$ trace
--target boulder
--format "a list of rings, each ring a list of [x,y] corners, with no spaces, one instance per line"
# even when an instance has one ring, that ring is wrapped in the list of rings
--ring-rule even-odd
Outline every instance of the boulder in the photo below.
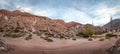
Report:
[[[5,42],[4,40],[0,39],[0,52],[5,52],[9,50],[9,48]]]
[[[107,50],[108,54],[120,54],[120,39],[118,39],[115,44],[116,45],[114,45],[110,48]]]

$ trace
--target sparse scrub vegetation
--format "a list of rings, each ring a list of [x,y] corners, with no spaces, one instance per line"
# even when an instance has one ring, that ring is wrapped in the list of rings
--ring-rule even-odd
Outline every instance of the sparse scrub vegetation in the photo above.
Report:
[[[5,30],[1,29],[0,28],[0,32],[3,32]]]
[[[48,30],[38,30],[41,32],[48,32]]]
[[[25,37],[25,40],[29,40],[32,39],[32,34],[29,34],[29,36]]]
[[[78,33],[76,36],[83,37],[84,37],[84,36],[83,32]]]
[[[100,31],[96,31],[95,34],[97,35],[102,34],[104,33]]]
[[[48,42],[53,42],[53,41],[50,37],[46,36],[42,38]]]
[[[4,28],[0,27],[0,32],[3,32],[4,30]]]
[[[21,32],[20,31],[21,28],[20,27],[16,27],[14,30],[15,33]]]
[[[94,33],[94,31],[92,29],[88,28],[84,31],[83,32],[83,36],[86,38],[91,37]]]
[[[60,36],[60,39],[64,39],[65,37],[64,36]]]
[[[15,29],[14,32],[17,33],[21,31],[19,29]]]
[[[32,30],[27,30],[30,32],[32,32]]]
[[[3,35],[5,36],[3,37],[9,37],[14,38],[18,38],[21,37],[16,34],[13,34],[7,33]]]
[[[72,40],[76,40],[76,38],[72,38]]]
[[[106,34],[105,38],[108,39],[110,39],[112,37],[116,37],[117,39],[117,35],[113,34]]]
[[[105,39],[104,38],[100,38],[99,41],[104,41]]]
[[[11,37],[12,35],[8,33],[4,34],[4,37]]]
[[[88,41],[93,41],[93,39],[91,38],[89,38]]]

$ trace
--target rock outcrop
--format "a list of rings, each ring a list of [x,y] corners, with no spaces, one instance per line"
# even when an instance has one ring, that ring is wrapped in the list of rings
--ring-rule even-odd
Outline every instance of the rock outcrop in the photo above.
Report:
[[[90,24],[84,24],[86,25],[82,24],[72,21],[73,22],[69,22],[67,23],[62,20],[58,19],[59,20],[55,20],[56,22],[61,24],[68,28],[69,28],[69,30],[73,32],[74,35],[77,35],[84,31],[85,29],[90,28],[96,33],[94,34],[101,34],[106,30],[102,27],[98,26],[94,26]]]
[[[114,46],[113,46],[107,50],[108,54],[120,54],[120,39],[118,39]]]
[[[0,41],[0,52],[5,52],[9,50],[9,48],[5,42],[5,40],[4,42],[1,38]]]
[[[47,17],[41,16],[32,15],[32,14],[24,12],[18,11],[20,10],[10,11],[1,9],[0,12],[0,36],[11,37],[11,36],[15,38],[18,37],[29,35],[34,35],[34,34],[38,36],[49,36],[57,38],[64,37],[69,38],[75,36],[79,33],[83,31],[87,28],[91,28],[95,31],[103,31],[103,28],[102,27],[98,27],[88,24],[84,25],[76,22],[71,22],[67,23],[62,20],[54,20]]]
[[[63,25],[59,23],[57,23],[53,20],[47,17],[40,16],[36,16],[29,13],[23,12],[18,11],[20,10],[11,11],[13,12],[5,10],[2,10],[4,9],[0,10],[0,26],[1,24],[0,29],[0,35],[3,36],[11,36],[15,37],[17,36],[19,37],[31,34],[37,34],[39,36],[49,36],[56,37],[58,38],[62,36],[67,37],[72,37],[73,35],[74,34],[70,31],[69,30],[68,28]]]

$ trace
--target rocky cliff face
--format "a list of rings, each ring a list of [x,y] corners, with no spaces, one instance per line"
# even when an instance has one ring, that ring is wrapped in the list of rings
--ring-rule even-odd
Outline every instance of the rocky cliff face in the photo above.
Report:
[[[96,33],[94,34],[100,34],[104,32],[105,30],[105,29],[99,26],[94,26],[90,24],[84,24],[86,25],[75,22],[72,21],[72,22],[67,23],[62,20],[58,19],[60,20],[55,20],[56,22],[61,24],[67,27],[68,28],[70,28],[68,29],[72,31],[74,35],[76,35],[84,31],[85,29],[90,28]]]
[[[9,11],[1,9],[0,12],[0,36],[6,36],[19,37],[29,35],[45,36],[51,36],[57,38],[65,37],[66,38],[73,37],[77,35],[79,33],[83,31],[87,28],[91,28],[95,31],[103,31],[103,29],[104,28],[95,26],[88,24],[84,25],[76,22],[71,22],[67,23],[62,20],[53,20],[47,17],[40,16],[36,16],[29,13],[23,12],[18,11],[20,10],[10,11]]]
[[[37,34],[39,36],[47,36],[60,37],[62,36],[69,37],[73,36],[73,34],[70,30],[69,32],[69,29],[59,23],[57,23],[53,20],[48,18],[49,17],[37,16],[24,12],[21,12],[17,10],[15,11],[11,11],[13,12],[5,10],[0,10],[0,26],[1,24],[0,29],[0,35],[3,36],[7,36],[5,35],[9,36],[13,35],[22,36],[30,34]]]

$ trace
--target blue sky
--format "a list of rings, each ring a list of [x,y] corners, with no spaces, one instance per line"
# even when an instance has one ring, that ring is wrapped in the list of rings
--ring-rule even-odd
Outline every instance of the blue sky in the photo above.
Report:
[[[0,9],[6,9],[12,11],[17,9],[22,11],[25,12],[29,12],[29,13],[41,16],[46,16],[52,19],[62,19],[66,21],[67,22],[74,21],[84,24],[90,23],[91,25],[93,19],[94,25],[101,26],[109,22],[110,21],[109,18],[110,20],[110,15],[114,18],[112,19],[120,18],[120,0],[0,0]]]

